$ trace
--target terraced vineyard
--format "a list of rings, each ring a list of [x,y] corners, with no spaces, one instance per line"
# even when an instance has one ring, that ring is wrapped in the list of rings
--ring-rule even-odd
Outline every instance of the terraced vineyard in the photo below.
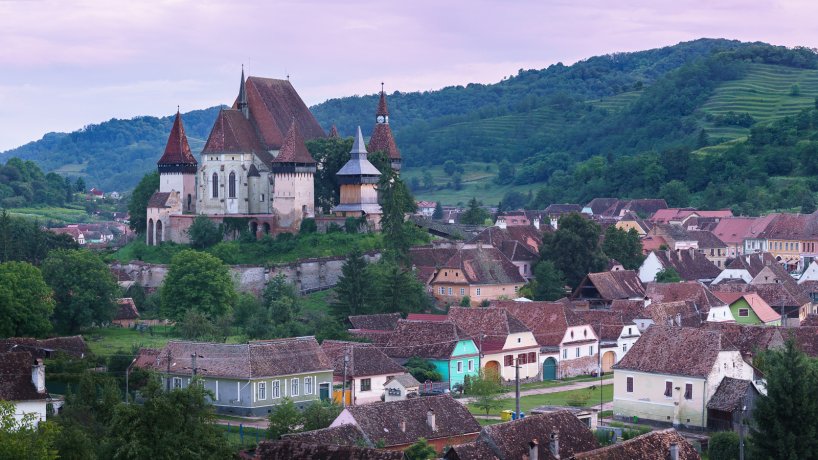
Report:
[[[723,115],[731,111],[738,113],[748,113],[758,122],[765,122],[797,113],[804,108],[813,106],[818,95],[818,70],[810,70],[763,64],[751,64],[747,74],[744,78],[722,84],[716,89],[715,93],[702,108],[708,114]],[[717,126],[709,122],[701,123],[712,139],[735,139],[749,135],[749,129],[736,126]],[[800,91],[798,95],[791,95],[792,87],[797,84]]]

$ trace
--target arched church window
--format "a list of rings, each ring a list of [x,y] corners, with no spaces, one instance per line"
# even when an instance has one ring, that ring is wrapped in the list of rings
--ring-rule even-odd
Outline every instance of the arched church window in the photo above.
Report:
[[[212,197],[217,199],[219,195],[218,190],[218,174],[214,172],[212,176]]]
[[[228,197],[231,198],[236,198],[236,177],[235,172],[231,172],[229,175],[228,190]]]

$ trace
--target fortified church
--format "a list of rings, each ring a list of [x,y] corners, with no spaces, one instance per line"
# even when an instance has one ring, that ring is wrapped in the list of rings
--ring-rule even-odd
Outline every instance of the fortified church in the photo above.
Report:
[[[341,200],[329,216],[315,216],[314,174],[319,166],[306,148],[305,141],[327,136],[289,81],[249,76],[246,80],[242,69],[239,93],[232,107],[220,111],[198,161],[191,151],[178,110],[164,152],[158,163],[160,190],[151,196],[147,209],[147,244],[155,245],[165,241],[189,243],[188,230],[196,216],[203,215],[218,224],[233,218],[246,220],[250,231],[258,235],[297,231],[304,218],[341,222],[347,217],[365,217],[373,228],[378,228],[381,214],[375,188],[381,173],[367,159],[368,152],[359,126],[349,161],[337,173],[341,189]],[[401,156],[392,135],[385,95],[382,89],[376,115],[376,123],[369,145],[369,152],[385,151],[394,170],[400,171]],[[338,136],[333,126],[331,137]]]

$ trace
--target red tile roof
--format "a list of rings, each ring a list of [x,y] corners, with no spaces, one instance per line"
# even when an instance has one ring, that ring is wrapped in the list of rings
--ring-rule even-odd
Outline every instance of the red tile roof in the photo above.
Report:
[[[138,319],[140,316],[138,311],[132,298],[117,298],[118,309],[113,319],[116,320],[127,320]]]
[[[173,125],[163,154],[157,164],[160,165],[184,165],[193,166],[197,165],[197,161],[191,152],[185,132],[180,113],[177,111]],[[195,173],[195,169],[192,171]]]
[[[41,400],[49,397],[46,392],[38,393],[32,381],[32,367],[35,363],[35,359],[32,354],[26,351],[19,352],[0,353],[0,400],[13,401]]]
[[[241,111],[230,109],[225,109],[220,111],[203,150],[203,154],[212,153],[240,153],[247,152],[254,153],[267,162],[271,160],[271,156],[260,142],[253,126],[244,116]]]
[[[153,369],[155,365],[161,350],[157,349],[149,348],[140,348],[134,360],[133,366],[138,368],[147,369]]]
[[[677,444],[679,453],[678,460],[700,460],[700,455],[692,445],[681,435],[672,428],[660,431],[654,431],[623,442],[587,452],[578,454],[572,457],[576,460],[662,460],[670,458],[670,445]]]
[[[384,351],[387,355],[393,358],[409,358],[417,356],[427,359],[437,359],[446,360],[450,359],[458,342],[462,340],[469,340],[468,336],[451,322],[429,321],[418,321],[400,320],[396,329],[391,333]]]
[[[721,269],[719,268],[703,254],[694,249],[688,250],[679,250],[653,251],[664,268],[672,267],[679,275],[684,281],[713,280],[721,273]]]
[[[601,299],[612,301],[618,299],[625,299],[639,297],[644,297],[645,293],[644,287],[639,279],[637,272],[632,270],[621,270],[617,271],[613,271],[593,273],[589,273],[574,293],[573,298],[586,298],[581,290],[588,283],[592,284],[598,293]]]
[[[706,322],[704,326],[708,329],[718,331],[722,334],[722,338],[728,341],[737,347],[741,353],[748,361],[752,361],[752,357],[765,350],[782,347],[784,343],[784,339],[778,327],[755,325],[746,325],[733,323],[715,322]]]
[[[718,306],[723,306],[725,303],[720,300],[704,285],[694,281],[678,283],[648,283],[646,287],[646,296],[654,302],[663,303],[682,301],[689,301],[693,302],[698,310],[708,314],[711,307]]]
[[[348,356],[348,361],[346,367],[346,376],[351,377],[359,377],[379,375],[393,375],[407,372],[404,368],[391,359],[379,349],[365,343],[328,340],[324,340],[320,347],[334,367],[334,375],[343,376],[344,372],[344,355]]]
[[[763,323],[767,323],[780,320],[781,319],[781,315],[773,310],[767,302],[756,293],[726,292],[718,292],[718,291],[713,294],[727,304],[731,305],[742,297],[747,302],[755,313]]]
[[[255,451],[254,460],[277,460],[281,459],[294,460],[400,460],[405,458],[403,452],[348,445],[315,444],[295,441],[286,438],[279,441],[261,441]]]
[[[701,328],[683,327],[671,327],[659,325],[653,325],[645,331],[620,362],[614,365],[615,369],[629,370],[659,374],[696,377],[703,378],[707,377],[712,369],[720,351],[737,350],[734,346],[722,340],[720,332]],[[695,353],[690,352],[695,349]]]
[[[292,441],[303,442],[312,444],[345,446],[362,446],[367,444],[366,439],[363,433],[356,425],[350,424],[345,424],[334,427],[331,427],[297,433],[292,433],[283,435],[282,439]]]
[[[491,245],[501,249],[504,242],[515,241],[525,245],[528,250],[533,254],[538,255],[542,242],[542,233],[534,227],[529,225],[522,226],[511,226],[504,229],[494,226],[488,227],[467,242],[473,244],[479,242]]]
[[[505,284],[524,284],[525,280],[519,272],[519,270],[501,251],[496,248],[490,246],[481,248],[459,249],[442,267],[460,269],[463,273],[466,282],[470,284],[490,285]]]
[[[484,308],[456,307],[452,306],[449,311],[448,319],[472,338],[477,345],[483,347],[482,352],[494,351],[503,349],[507,336],[516,333],[530,332],[528,328],[519,320],[511,315],[507,310],[500,308]]]
[[[384,91],[381,91],[379,97],[379,102],[378,107],[376,113],[377,116],[389,116],[389,113],[386,100],[385,93]]]
[[[170,192],[155,192],[150,198],[147,205],[147,208],[164,208],[168,206],[166,204],[168,200],[170,196]]]
[[[337,129],[335,125],[333,124],[331,127],[328,137],[331,139],[336,139],[340,137]]]
[[[269,150],[279,150],[283,144],[285,134],[294,118],[299,132],[307,140],[325,137],[325,133],[289,81],[251,76],[247,78],[246,85],[250,117],[260,136],[261,143]]]
[[[38,339],[22,337],[16,337],[0,339],[0,352],[5,352],[13,350],[24,350],[30,352],[34,357],[39,358],[51,357],[51,352],[61,352],[76,357],[83,358],[88,352],[88,348],[81,335],[72,336],[56,337],[45,339]]]
[[[731,246],[743,246],[744,237],[752,237],[751,229],[757,224],[761,217],[732,217],[720,220],[711,232],[724,243]]]
[[[315,161],[307,149],[303,139],[298,130],[295,120],[293,120],[282,143],[282,145],[278,154],[273,161],[275,163],[287,163],[310,164],[314,164]]]
[[[406,319],[413,321],[448,321],[449,319],[447,315],[437,314],[409,313]]]
[[[400,313],[386,313],[382,314],[360,315],[348,316],[349,321],[355,329],[368,330],[393,331],[397,326],[398,322],[401,318]]]
[[[534,335],[540,346],[554,347],[560,345],[568,327],[574,323],[573,313],[565,303],[559,302],[543,302],[539,301],[529,302],[501,301],[492,301],[491,306],[505,309],[514,317],[520,320]]]
[[[382,152],[386,153],[392,160],[401,160],[401,154],[396,144],[389,124],[383,123],[377,123],[374,128],[367,149],[369,153]]]

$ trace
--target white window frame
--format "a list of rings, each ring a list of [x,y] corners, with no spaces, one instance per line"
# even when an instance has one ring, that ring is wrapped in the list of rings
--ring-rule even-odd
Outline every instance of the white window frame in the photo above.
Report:
[[[563,351],[563,359],[568,359],[567,356],[567,348],[564,348]]]
[[[448,289],[448,295],[451,296],[453,295],[453,289],[454,288],[450,287]]]
[[[291,381],[290,395],[293,396],[299,396],[300,391],[299,384],[299,379],[297,378],[292,378]]]
[[[217,379],[215,382],[215,399],[216,401],[220,400],[219,383],[219,382]]]
[[[593,356],[594,352],[594,347],[595,346],[591,345],[589,347],[589,356]]]
[[[173,389],[182,389],[183,387],[183,382],[182,378],[178,377],[173,377]]]
[[[280,380],[275,380],[271,382],[271,399],[277,399],[281,397],[281,387]]]
[[[481,288],[476,288],[476,296],[481,296]]]
[[[266,386],[266,382],[257,382],[257,400],[266,400],[267,398]]]
[[[695,385],[694,387],[693,382],[684,382],[684,390],[682,395],[683,399],[690,401],[694,399],[693,394],[694,396]],[[686,398],[686,389],[687,385],[690,385],[691,390],[690,394],[690,398]]]
[[[465,288],[460,288],[460,295],[463,296],[465,295]]]
[[[576,349],[575,354],[578,359],[581,355],[580,351],[580,347],[576,347]]]
[[[738,311],[738,316],[741,317],[749,317],[749,308],[739,308]],[[744,314],[741,313],[744,312]]]
[[[468,364],[467,365],[468,371],[471,372],[474,370],[474,361],[471,359],[467,360]]]
[[[673,399],[673,381],[669,380],[665,380],[664,382],[665,384],[663,388],[663,395],[665,399]],[[667,383],[670,383],[670,396],[666,395],[665,392],[667,388]]]
[[[627,375],[625,384],[626,383],[625,387],[626,389],[626,393],[634,393],[635,391],[635,379],[633,375]],[[631,386],[630,384],[630,390],[628,390],[628,380],[630,379]]]
[[[445,287],[440,287],[439,290],[440,295],[445,295]]]
[[[304,377],[303,381],[304,383],[304,395],[312,395],[313,393],[313,382],[314,378],[310,376],[311,377]]]

